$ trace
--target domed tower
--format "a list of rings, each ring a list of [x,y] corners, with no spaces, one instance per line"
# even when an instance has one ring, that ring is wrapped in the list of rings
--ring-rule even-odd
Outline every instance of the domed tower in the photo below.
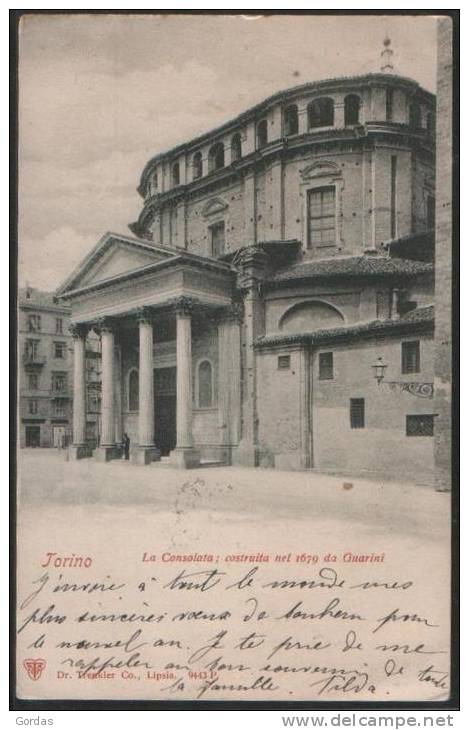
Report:
[[[153,157],[144,168],[138,189],[144,201],[139,220],[129,226],[136,235],[162,245],[186,249],[196,254],[218,258],[244,247],[271,241],[298,240],[303,258],[355,255],[383,249],[390,240],[434,227],[435,98],[415,81],[393,74],[391,40],[386,36],[381,57],[381,73],[312,82],[277,93],[218,128]]]

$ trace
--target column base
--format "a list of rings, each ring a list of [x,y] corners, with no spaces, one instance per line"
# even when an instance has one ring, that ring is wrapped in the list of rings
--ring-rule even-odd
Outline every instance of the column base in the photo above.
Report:
[[[259,464],[259,446],[241,442],[238,446],[233,448],[232,453],[231,464],[235,466],[242,466],[257,467]]]
[[[147,465],[155,461],[159,461],[161,457],[161,451],[156,447],[146,446],[131,448],[130,455],[130,459],[132,464],[141,465]]]
[[[102,445],[95,449],[94,453],[94,457],[96,461],[101,462],[107,462],[111,460],[121,458],[121,450],[118,446],[114,445]]]
[[[92,456],[92,450],[89,445],[85,444],[75,445],[73,444],[68,447],[66,454],[66,460],[73,461],[78,460],[84,458],[88,458]]]
[[[200,451],[192,447],[177,447],[169,454],[169,465],[175,468],[186,469],[195,468],[200,466]]]

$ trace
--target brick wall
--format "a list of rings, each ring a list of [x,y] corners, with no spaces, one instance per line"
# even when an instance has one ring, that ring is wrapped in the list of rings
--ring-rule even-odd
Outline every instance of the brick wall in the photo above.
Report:
[[[167,206],[158,213],[152,225],[154,243],[185,247],[190,251],[202,255],[211,255],[210,226],[219,221],[225,221],[225,248],[227,252],[258,241],[296,238],[302,241],[306,256],[312,255],[357,254],[370,247],[379,247],[391,238],[391,199],[390,188],[392,155],[397,157],[396,198],[396,238],[411,233],[414,220],[419,229],[424,228],[426,220],[426,195],[433,190],[434,172],[431,163],[417,158],[412,162],[413,154],[410,148],[377,146],[372,150],[337,150],[326,153],[300,152],[283,162],[280,171],[270,164],[256,171],[254,187],[245,185],[242,177],[237,181],[220,183],[215,190],[193,195],[186,203],[171,207]],[[337,229],[337,249],[324,250],[318,249],[307,250],[307,201],[308,189],[331,184],[336,185]],[[329,177],[321,175],[304,180],[302,173],[316,163],[331,164],[336,171]],[[207,213],[207,206],[218,201],[227,207],[213,213]],[[255,221],[249,220],[254,210]]]
[[[406,436],[406,415],[435,414],[434,399],[419,397],[375,380],[372,365],[379,355],[388,364],[385,381],[431,382],[433,374],[433,338],[419,335],[402,338],[408,340],[419,339],[421,344],[421,373],[405,375],[401,373],[401,338],[390,338],[344,346],[324,347],[312,353],[309,377],[311,388],[310,397],[302,379],[300,350],[279,348],[258,353],[258,395],[259,441],[261,448],[261,463],[282,468],[300,469],[305,464],[303,451],[308,447],[303,434],[308,432],[308,419],[311,424],[311,438],[312,467],[321,471],[409,481],[430,486],[433,482],[433,438],[429,436]],[[350,429],[350,398],[365,398],[365,429]],[[329,380],[319,380],[318,365],[319,352],[333,352],[334,378]],[[290,368],[278,369],[278,357],[282,355],[290,355]],[[309,415],[307,405],[309,397],[311,405]]]

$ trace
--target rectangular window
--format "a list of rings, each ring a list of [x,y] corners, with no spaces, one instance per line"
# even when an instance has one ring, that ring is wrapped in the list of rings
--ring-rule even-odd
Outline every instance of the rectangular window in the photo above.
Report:
[[[364,398],[351,398],[350,401],[350,426],[352,429],[365,428],[365,402]]]
[[[32,415],[36,415],[38,412],[38,404],[37,400],[30,400],[28,406],[29,404],[29,414]]]
[[[427,223],[427,229],[431,230],[435,228],[435,198],[432,196],[427,196],[427,209],[426,213]]]
[[[386,92],[386,121],[392,121],[393,117],[393,89],[387,87]]]
[[[37,358],[39,350],[39,340],[27,339],[25,343],[25,355],[27,360],[33,361]]]
[[[56,318],[56,334],[62,334],[63,332],[63,322],[62,318]]]
[[[391,184],[390,188],[391,200],[391,239],[396,238],[396,191],[397,169],[397,156],[392,154],[391,159]]]
[[[29,332],[37,332],[41,331],[41,316],[36,314],[30,314],[28,317],[28,328]]]
[[[65,414],[65,402],[62,400],[57,399],[53,403],[54,416],[64,416]]]
[[[308,243],[309,247],[332,247],[336,244],[335,205],[335,187],[331,186],[308,191]]]
[[[290,355],[281,355],[279,356],[278,357],[278,369],[290,369]]]
[[[61,393],[66,391],[67,387],[67,373],[52,373],[52,391],[57,393]]]
[[[34,373],[30,373],[28,377],[28,386],[29,390],[38,390],[39,383],[38,378],[38,374]]]
[[[333,352],[325,352],[319,354],[319,379],[324,380],[333,379],[334,376],[333,371]]]
[[[87,405],[87,409],[89,413],[93,413],[97,414],[100,413],[100,408],[101,404],[100,397],[96,394],[92,393],[88,394]]]
[[[64,359],[66,356],[66,343],[64,342],[54,342],[54,357],[58,359]]]
[[[391,313],[391,300],[389,291],[376,291],[376,313],[377,319],[386,319],[390,317]]]
[[[216,258],[222,256],[225,252],[225,223],[222,221],[215,224],[210,227],[211,237],[211,242],[212,256]]]
[[[401,354],[402,374],[419,373],[420,371],[420,341],[409,341],[407,342],[402,342],[401,348]]]
[[[406,415],[406,436],[433,436],[434,432],[434,415]]]

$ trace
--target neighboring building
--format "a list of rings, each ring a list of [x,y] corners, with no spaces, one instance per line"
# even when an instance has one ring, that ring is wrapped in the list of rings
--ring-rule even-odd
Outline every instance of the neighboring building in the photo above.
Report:
[[[201,461],[388,476],[428,483],[433,477],[433,237],[435,206],[435,97],[411,80],[387,72],[308,83],[274,95],[219,128],[150,159],[138,185],[144,204],[138,220],[129,226],[136,237],[107,233],[56,294],[71,307],[75,338],[74,457],[86,456],[85,336],[91,329],[100,333],[102,352],[101,435],[96,457],[105,460],[118,456],[124,430],[130,435],[133,461],[141,464],[169,455],[168,464],[193,467]]]
[[[68,329],[70,322],[70,309],[67,305],[55,303],[52,293],[28,287],[19,291],[19,397],[20,419],[20,447],[56,447],[63,446],[70,441],[71,431],[71,414],[72,396],[70,378],[70,370],[72,362],[71,339]]]
[[[452,385],[452,259],[453,231],[452,213],[453,139],[452,87],[453,83],[453,29],[451,17],[438,20],[438,25],[437,124],[437,160],[436,253],[435,259],[436,273],[435,370],[435,410],[438,415],[435,421],[435,450],[436,484],[439,490],[443,491],[451,489],[452,425],[451,421],[452,415],[451,395]]]

